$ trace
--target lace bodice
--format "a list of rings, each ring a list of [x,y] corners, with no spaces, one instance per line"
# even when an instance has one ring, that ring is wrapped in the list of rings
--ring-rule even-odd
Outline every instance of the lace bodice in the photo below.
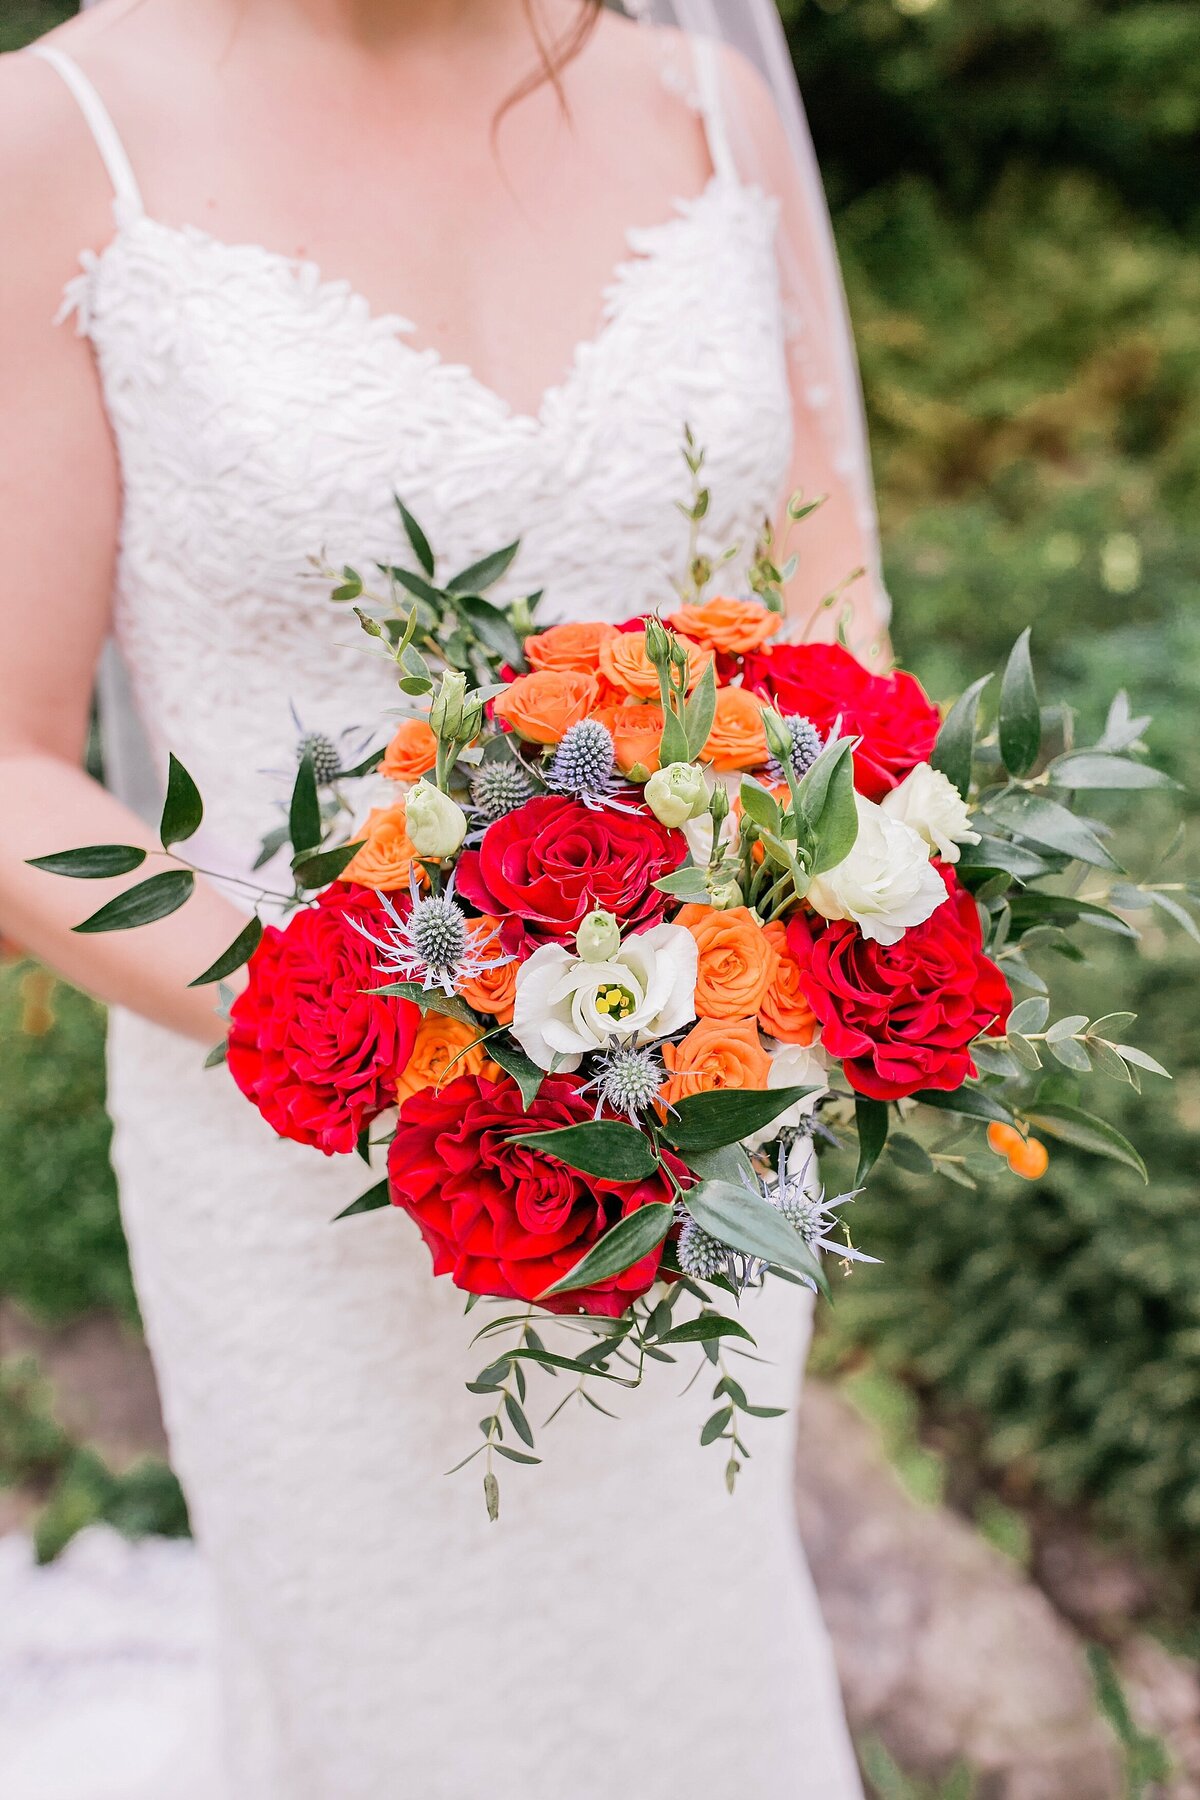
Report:
[[[668,602],[687,561],[688,529],[674,503],[690,496],[681,450],[685,423],[706,449],[714,505],[703,535],[706,550],[751,540],[784,486],[792,442],[785,339],[774,252],[775,202],[739,183],[713,103],[717,85],[709,49],[698,51],[698,100],[708,121],[715,170],[706,188],[663,222],[635,228],[604,297],[603,322],[532,416],[515,411],[468,369],[415,346],[413,320],[374,313],[363,297],[312,265],[150,218],[107,118],[93,118],[117,188],[115,236],[69,286],[66,308],[94,346],[120,456],[124,499],[114,630],[131,673],[138,707],[160,758],[171,747],[197,777],[222,840],[240,861],[261,834],[267,805],[261,772],[289,766],[296,736],[292,708],[308,729],[376,728],[397,699],[389,674],[307,565],[322,550],[334,565],[411,560],[391,496],[398,492],[454,568],[520,536],[523,548],[498,597],[546,589],[542,618],[621,617]]]

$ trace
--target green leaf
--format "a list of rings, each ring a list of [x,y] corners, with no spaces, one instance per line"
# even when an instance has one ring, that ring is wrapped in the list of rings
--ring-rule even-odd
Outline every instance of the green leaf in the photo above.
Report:
[[[720,1438],[732,1419],[733,1411],[732,1406],[726,1406],[710,1416],[703,1427],[700,1438],[701,1447],[706,1447]]]
[[[336,1216],[333,1222],[339,1222],[346,1218],[383,1209],[391,1204],[389,1184],[386,1178],[368,1190]]]
[[[855,1117],[859,1143],[859,1154],[854,1186],[861,1189],[882,1152],[887,1140],[889,1118],[886,1102],[858,1095],[855,1100]]]
[[[960,847],[959,873],[968,874],[975,870],[995,870],[1004,872],[1022,879],[1035,879],[1053,871],[1059,864],[1024,845],[1020,845],[982,832],[980,843],[975,845],[965,844]],[[980,814],[972,818],[973,828],[987,822]]]
[[[409,543],[419,564],[431,581],[435,575],[435,559],[428,538],[414,517],[397,494],[393,496]]]
[[[828,1284],[819,1263],[799,1234],[776,1208],[759,1194],[723,1181],[707,1181],[683,1193],[683,1204],[704,1230],[733,1249],[808,1277],[828,1296]]]
[[[1002,681],[999,714],[999,738],[1001,753],[1006,767],[1016,778],[1025,775],[1036,762],[1041,744],[1041,716],[1030,656],[1030,627],[1020,634],[1009,658]]]
[[[458,610],[468,621],[483,644],[504,662],[514,665],[522,665],[524,657],[524,643],[517,635],[507,614],[481,596],[469,594],[460,596],[457,601]]]
[[[1054,786],[1070,789],[1120,790],[1174,787],[1178,785],[1165,773],[1149,765],[1122,757],[1090,751],[1081,751],[1059,757],[1049,765],[1049,774]]]
[[[1045,1029],[1049,1017],[1050,1003],[1047,997],[1038,995],[1024,1000],[1012,1009],[1008,1022],[1008,1029],[1021,1034],[1038,1033]]]
[[[520,539],[463,569],[446,584],[446,591],[454,595],[480,593],[495,584],[508,571],[520,548]]]
[[[825,808],[832,782],[839,767],[852,754],[853,740],[846,738],[840,738],[828,744],[798,785],[799,803],[799,822],[811,831],[815,829]]]
[[[853,849],[858,833],[858,815],[855,795],[852,757],[848,752],[834,764],[821,811],[812,828],[814,838],[809,873],[818,875],[840,863]]]
[[[740,801],[744,814],[758,824],[780,836],[782,828],[782,816],[779,804],[773,795],[750,776],[744,775],[740,785]]]
[[[306,750],[299,763],[289,807],[289,831],[293,848],[297,855],[317,847],[321,842],[322,824],[319,798],[311,751]]]
[[[509,1421],[520,1438],[532,1449],[534,1443],[534,1436],[525,1413],[514,1395],[507,1393],[504,1399],[504,1408]]]
[[[681,718],[668,706],[664,708],[664,722],[660,739],[659,756],[660,767],[666,768],[675,764],[686,763],[690,760],[690,754],[687,733]]]
[[[684,902],[707,903],[711,901],[707,871],[695,866],[689,866],[676,870],[667,876],[657,879],[653,884],[656,889]]]
[[[716,700],[715,660],[710,659],[699,682],[685,706],[683,720],[686,736],[689,760],[693,761],[699,756],[710,736],[715,718]]]
[[[991,1092],[980,1087],[967,1085],[953,1092],[943,1092],[939,1090],[921,1090],[912,1097],[920,1103],[935,1109],[990,1122],[1013,1123],[1013,1112]]]
[[[78,879],[101,879],[117,877],[130,873],[141,866],[146,859],[146,852],[133,846],[115,845],[99,845],[79,848],[28,860],[28,865],[51,874]]]
[[[1152,1056],[1138,1048],[1118,1043],[1114,1047],[1118,1055],[1126,1062],[1138,1068],[1165,1078],[1169,1080],[1173,1078],[1168,1070]]]
[[[585,1173],[619,1183],[631,1183],[646,1179],[658,1170],[658,1158],[648,1138],[634,1127],[617,1121],[601,1120],[545,1131],[513,1135],[507,1141],[535,1149]]]
[[[200,793],[190,774],[172,753],[169,757],[167,789],[160,824],[160,840],[164,848],[168,848],[193,836],[202,822],[204,810]]]
[[[663,1126],[663,1135],[685,1156],[740,1143],[750,1135],[766,1128],[798,1101],[815,1091],[811,1086],[770,1090],[726,1089],[691,1096],[681,1101]]]
[[[889,1141],[888,1151],[898,1165],[908,1173],[926,1175],[934,1173],[934,1165],[930,1156],[921,1144],[904,1133],[893,1133]]]
[[[501,1037],[489,1041],[488,1052],[494,1061],[517,1081],[525,1108],[529,1108],[537,1097],[547,1072],[543,1070],[521,1051]]]
[[[744,1326],[736,1321],[714,1313],[706,1312],[697,1317],[671,1329],[657,1340],[659,1344],[667,1346],[712,1341],[725,1337],[734,1336],[755,1344],[754,1339]]]
[[[1030,1124],[1051,1135],[1078,1148],[1107,1157],[1135,1171],[1148,1183],[1148,1174],[1141,1156],[1123,1135],[1107,1122],[1074,1107],[1058,1103],[1040,1102],[1026,1115]]]
[[[230,946],[204,973],[189,983],[189,987],[196,988],[223,980],[246,963],[257,948],[262,939],[264,928],[260,919],[255,915],[246,924]]]
[[[986,812],[991,819],[1019,838],[1025,838],[1075,859],[1116,871],[1120,867],[1100,841],[1091,826],[1054,800],[1024,792],[1003,793],[987,803]]]
[[[946,775],[964,799],[969,796],[980,699],[984,690],[993,678],[989,673],[975,682],[954,704],[941,727],[931,759],[932,766]]]
[[[206,1071],[222,1065],[227,1061],[228,1041],[223,1038],[207,1055],[203,1065]]]
[[[387,572],[392,579],[409,593],[440,612],[445,603],[445,596],[442,591],[421,576],[398,566],[390,566]]]
[[[752,1191],[757,1191],[757,1182],[749,1156],[741,1144],[731,1144],[714,1150],[690,1152],[687,1158],[688,1165],[692,1171],[703,1179],[718,1179],[750,1187]]]
[[[1069,926],[1080,922],[1087,923],[1126,937],[1135,938],[1138,934],[1119,914],[1104,906],[1075,896],[1034,891],[1026,891],[1012,895],[1010,903],[1014,928],[1021,934],[1038,925]]]
[[[1048,1040],[1046,1046],[1050,1055],[1062,1065],[1078,1073],[1090,1073],[1092,1068],[1091,1058],[1085,1046],[1072,1038]]]
[[[294,878],[301,888],[309,890],[319,889],[338,879],[363,846],[359,841],[328,850],[301,854],[294,859],[292,867]]]
[[[500,1443],[495,1443],[491,1446],[495,1454],[503,1457],[507,1460],[525,1466],[539,1466],[541,1461],[539,1457],[527,1454]]]
[[[475,1015],[459,996],[449,996],[437,989],[426,990],[419,982],[404,980],[366,991],[376,996],[397,997],[413,1002],[424,1012],[432,1012],[455,1019],[472,1026],[477,1023]]]
[[[151,877],[115,898],[73,929],[78,933],[89,934],[136,928],[159,920],[177,911],[190,897],[196,881],[190,870],[169,870]]]
[[[1170,896],[1155,889],[1146,890],[1151,903],[1165,913],[1184,929],[1186,933],[1196,941],[1200,943],[1200,927],[1186,908]]]
[[[537,1297],[541,1301],[562,1293],[585,1289],[623,1273],[646,1257],[664,1241],[674,1222],[674,1207],[669,1203],[651,1203],[635,1210],[607,1231],[581,1261],[556,1283]]]

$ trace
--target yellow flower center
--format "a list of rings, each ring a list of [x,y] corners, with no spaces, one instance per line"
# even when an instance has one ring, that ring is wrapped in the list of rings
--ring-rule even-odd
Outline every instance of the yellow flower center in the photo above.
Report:
[[[602,1015],[617,1022],[621,1022],[632,1014],[636,1008],[637,1002],[636,996],[628,989],[620,985],[611,984],[598,990],[595,1001],[596,1010]]]

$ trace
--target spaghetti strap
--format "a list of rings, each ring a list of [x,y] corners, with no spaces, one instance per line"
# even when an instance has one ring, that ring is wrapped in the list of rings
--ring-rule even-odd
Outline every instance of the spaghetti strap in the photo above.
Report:
[[[696,104],[704,123],[710,154],[716,173],[722,178],[737,181],[739,176],[729,137],[722,94],[721,47],[715,39],[703,34],[690,34],[697,86]]]
[[[73,59],[53,46],[38,42],[27,51],[55,69],[75,99],[92,134],[113,186],[116,199],[139,215],[145,212],[140,188],[121,138],[105,105],[92,83]]]

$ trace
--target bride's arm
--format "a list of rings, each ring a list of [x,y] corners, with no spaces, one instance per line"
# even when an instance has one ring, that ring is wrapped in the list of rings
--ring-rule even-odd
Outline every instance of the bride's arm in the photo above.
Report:
[[[81,987],[210,1044],[221,1035],[213,988],[189,991],[187,984],[213,961],[240,928],[240,915],[217,891],[204,887],[177,915],[131,932],[79,936],[71,928],[130,883],[58,879],[25,866],[28,858],[87,844],[126,843],[153,848],[152,834],[82,770],[95,665],[107,629],[119,511],[119,474],[88,345],[68,327],[51,324],[78,244],[107,209],[100,170],[93,175],[70,112],[55,103],[52,85],[34,83],[38,67],[11,57],[0,63],[0,236],[6,263],[0,287],[0,534],[4,574],[0,595],[0,931]]]

